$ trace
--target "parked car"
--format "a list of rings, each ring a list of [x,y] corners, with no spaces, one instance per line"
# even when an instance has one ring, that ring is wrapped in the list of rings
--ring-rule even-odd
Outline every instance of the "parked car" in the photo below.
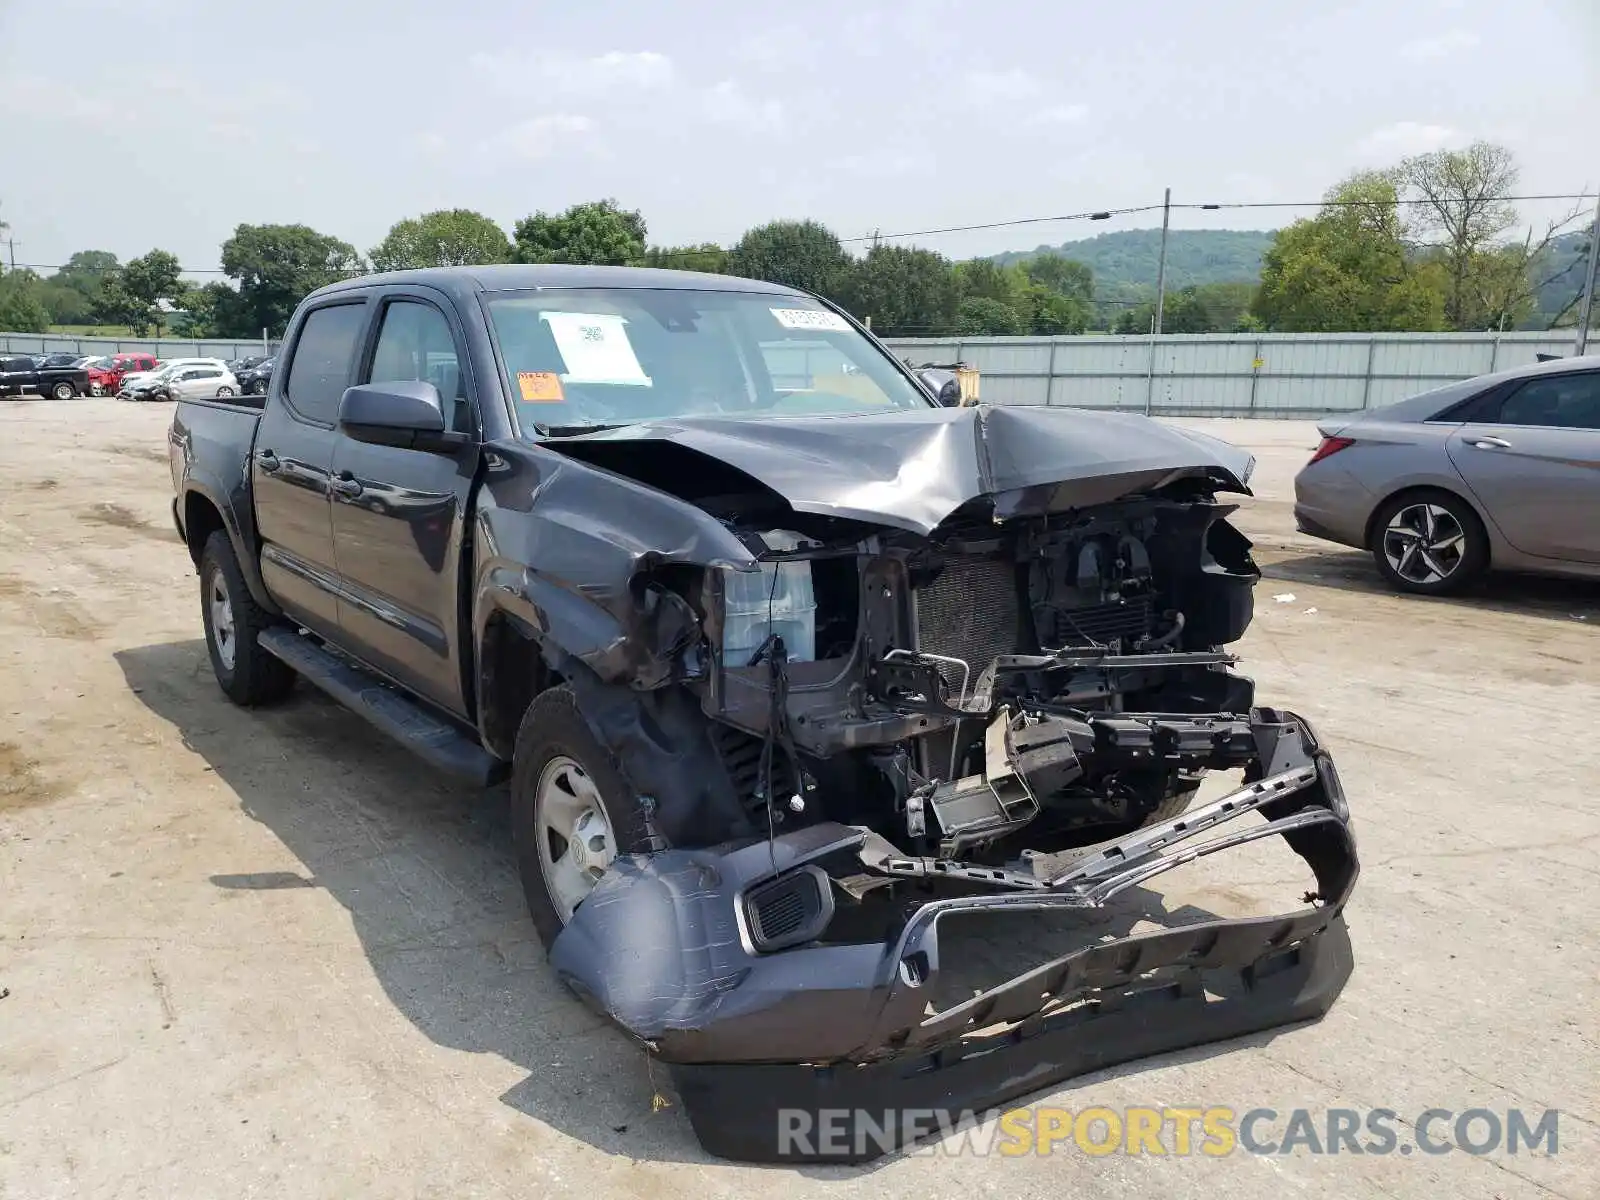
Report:
[[[160,362],[155,370],[144,372],[131,372],[125,375],[116,395],[123,398],[131,398],[133,394],[158,376],[168,376],[177,369],[189,367],[205,367],[225,371],[226,367],[223,360],[216,358],[183,358]]]
[[[264,356],[244,356],[244,357],[226,362],[227,369],[234,373],[236,377],[241,373],[257,366],[264,360]]]
[[[235,377],[217,362],[202,362],[178,361],[155,373],[125,384],[118,394],[119,398],[136,401],[213,398],[227,398],[238,394],[238,385]]]
[[[1490,569],[1600,579],[1600,356],[1554,360],[1455,383],[1370,412],[1320,422],[1321,444],[1296,479],[1295,518],[1301,532],[1370,551],[1380,573],[1397,589],[1424,595],[1459,592]]]
[[[1358,875],[1347,804],[1329,753],[1305,719],[1266,703],[1226,649],[1247,631],[1259,574],[1228,498],[1247,491],[1255,460],[1241,449],[1136,415],[1036,406],[947,406],[848,314],[805,292],[752,280],[646,269],[508,265],[404,272],[331,284],[300,302],[262,408],[180,401],[168,435],[176,526],[194,562],[208,655],[222,693],[244,708],[286,700],[297,678],[322,689],[428,762],[482,785],[509,777],[511,839],[529,912],[559,977],[672,1069],[694,1130],[712,1153],[769,1161],[784,1154],[782,1110],[951,1104],[981,1111],[1086,1070],[1323,1015],[1343,987],[1354,962],[1342,913]],[[1017,908],[1069,917],[1202,855],[1278,835],[1311,866],[1316,891],[1290,873],[1281,915],[1183,921],[1122,940],[1096,940],[929,1016],[965,944],[941,937],[944,914],[1025,954],[1034,934],[1006,921]],[[1180,817],[1210,769],[1242,772],[1246,783]]]
[[[136,372],[150,372],[159,369],[161,364],[152,352],[126,352],[93,360],[87,367],[91,395],[114,395],[120,390],[127,375]]]
[[[259,361],[253,366],[236,373],[241,395],[266,395],[270,383],[274,362],[274,358],[267,358]]]
[[[81,365],[81,356],[74,353],[57,352],[45,354],[37,359],[40,368],[76,367]]]
[[[0,397],[29,395],[64,400],[89,393],[88,371],[68,365],[48,366],[43,363],[49,356],[17,355],[0,359]]]

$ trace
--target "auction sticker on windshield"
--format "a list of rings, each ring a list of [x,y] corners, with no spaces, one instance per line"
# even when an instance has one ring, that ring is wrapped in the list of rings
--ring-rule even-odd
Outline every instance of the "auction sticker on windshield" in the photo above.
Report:
[[[847,332],[851,329],[849,323],[839,314],[825,310],[795,309],[783,309],[775,308],[770,310],[781,326],[791,330],[822,330]]]
[[[540,371],[518,372],[517,379],[521,400],[530,403],[560,403],[565,399],[560,376],[556,372]]]
[[[650,387],[652,382],[642,369],[628,336],[625,318],[612,314],[544,312],[539,315],[548,325],[567,369],[561,378],[568,383],[601,384]]]

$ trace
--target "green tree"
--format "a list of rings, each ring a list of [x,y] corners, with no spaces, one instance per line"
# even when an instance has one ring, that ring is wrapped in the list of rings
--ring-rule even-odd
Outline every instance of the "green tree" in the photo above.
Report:
[[[145,255],[131,260],[117,271],[108,273],[91,306],[95,320],[101,323],[126,325],[138,336],[144,336],[152,327],[159,338],[165,318],[162,302],[176,300],[185,290],[177,257],[167,251],[153,250]]]
[[[776,221],[748,230],[730,252],[728,265],[730,274],[795,287],[836,300],[840,298],[850,276],[850,262],[837,236],[823,225],[808,221]]]
[[[94,320],[94,305],[107,279],[120,268],[117,258],[112,252],[91,250],[75,252],[55,274],[45,279],[43,285],[43,298],[56,324],[87,324]]]
[[[987,299],[1017,310],[1029,282],[1019,269],[1002,265],[992,259],[975,258],[956,264],[954,269],[959,290],[964,299]]]
[[[240,225],[222,247],[222,268],[227,275],[237,281],[239,301],[230,314],[230,327],[220,331],[224,336],[257,337],[265,327],[273,336],[281,336],[294,309],[307,294],[332,282],[358,274],[366,268],[353,245],[304,225]]]
[[[51,313],[44,303],[42,282],[32,270],[20,269],[0,274],[0,330],[21,333],[46,333],[51,323]]]
[[[955,322],[955,332],[963,336],[1000,336],[1025,334],[1030,332],[1027,318],[1010,305],[996,299],[982,296],[969,296],[960,301]]]
[[[614,199],[576,204],[559,214],[535,213],[517,222],[514,231],[515,261],[526,263],[563,263],[609,265],[633,265],[643,260],[646,248],[646,224],[640,212],[621,210]]]
[[[1083,334],[1089,326],[1094,311],[1087,300],[1077,296],[1064,295],[1042,284],[1030,283],[1024,292],[1021,306],[1026,318],[1028,333],[1039,335]]]
[[[488,264],[511,261],[512,247],[503,230],[490,218],[473,210],[460,208],[430,212],[396,222],[381,243],[369,252],[372,269],[379,271]]]
[[[1429,331],[1445,327],[1444,296],[1429,274],[1418,269],[1408,256],[1395,181],[1389,174],[1372,172],[1354,175],[1330,191],[1327,205],[1313,218],[1298,220],[1277,234],[1265,258],[1253,310],[1270,329],[1288,331]]]
[[[705,243],[698,245],[674,247],[651,247],[645,252],[643,265],[654,268],[682,270],[718,274],[728,274],[730,255],[728,250],[713,243]]]
[[[872,248],[849,274],[846,306],[860,318],[869,320],[874,332],[891,336],[939,335],[952,330],[961,298],[956,274],[947,258],[933,251],[880,244]]]
[[[196,338],[213,337],[244,336],[248,328],[248,319],[242,311],[240,293],[225,283],[214,281],[200,286],[187,288],[177,303],[188,315],[182,323],[182,335]],[[179,325],[174,323],[174,333],[179,332]]]
[[[1023,263],[1023,270],[1030,281],[1060,295],[1081,300],[1087,304],[1094,296],[1094,275],[1092,269],[1083,263],[1054,254],[1042,254]]]

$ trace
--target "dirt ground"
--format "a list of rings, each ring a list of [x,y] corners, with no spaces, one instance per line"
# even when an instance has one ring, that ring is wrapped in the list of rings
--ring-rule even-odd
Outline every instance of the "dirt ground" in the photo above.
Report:
[[[1392,1109],[1408,1120],[1428,1109],[1560,1110],[1558,1154],[1089,1156],[1067,1144],[1053,1156],[985,1160],[902,1154],[862,1169],[753,1169],[707,1159],[645,1056],[570,999],[551,977],[527,920],[507,846],[504,796],[455,787],[307,688],[278,710],[249,714],[228,706],[213,682],[201,639],[196,577],[171,528],[164,436],[170,410],[105,401],[0,404],[0,1193],[7,1197],[414,1196],[744,1197],[759,1189],[787,1196],[1198,1196],[1595,1196],[1600,1170],[1600,939],[1593,916],[1600,898],[1600,587],[1525,580],[1498,581],[1466,601],[1421,601],[1386,593],[1367,559],[1293,533],[1290,480],[1316,438],[1306,423],[1198,422],[1259,453],[1258,496],[1239,517],[1268,573],[1242,653],[1263,698],[1309,715],[1335,750],[1355,814],[1364,870],[1349,915],[1358,968],[1343,997],[1322,1023],[1092,1074],[1035,1101],[1065,1105]],[[1195,885],[1251,905],[1279,880],[1221,872]]]

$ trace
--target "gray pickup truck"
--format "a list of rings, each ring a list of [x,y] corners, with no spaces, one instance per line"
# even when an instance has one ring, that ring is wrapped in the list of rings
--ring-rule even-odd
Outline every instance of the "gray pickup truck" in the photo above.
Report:
[[[196,564],[209,655],[223,692],[245,707],[284,701],[297,678],[323,689],[437,767],[486,785],[508,780],[512,831],[530,913],[560,979],[667,1064],[702,1145],[734,1159],[862,1160],[931,1130],[883,1114],[987,1109],[1087,1069],[1322,1015],[1353,966],[1343,912],[1358,872],[1345,799],[1331,757],[1303,718],[1259,704],[1226,647],[1246,632],[1258,571],[1225,497],[1247,493],[1253,459],[1228,444],[1130,415],[1063,408],[951,404],[947,378],[918,376],[846,313],[806,292],[740,278],[617,268],[495,266],[369,275],[314,292],[295,311],[266,396],[179,403],[170,431],[175,523]],[[1278,916],[1203,918],[1107,942],[1089,921],[1080,944],[940,1009],[930,1003],[957,947],[939,934],[952,917],[1016,939],[1010,913],[1081,915],[1185,862],[1279,834],[1310,868]],[[868,1136],[796,1139],[794,1116],[828,1122],[830,1109],[856,1114]],[[1195,799],[1206,772],[1237,772],[1237,785],[1207,803]]]

